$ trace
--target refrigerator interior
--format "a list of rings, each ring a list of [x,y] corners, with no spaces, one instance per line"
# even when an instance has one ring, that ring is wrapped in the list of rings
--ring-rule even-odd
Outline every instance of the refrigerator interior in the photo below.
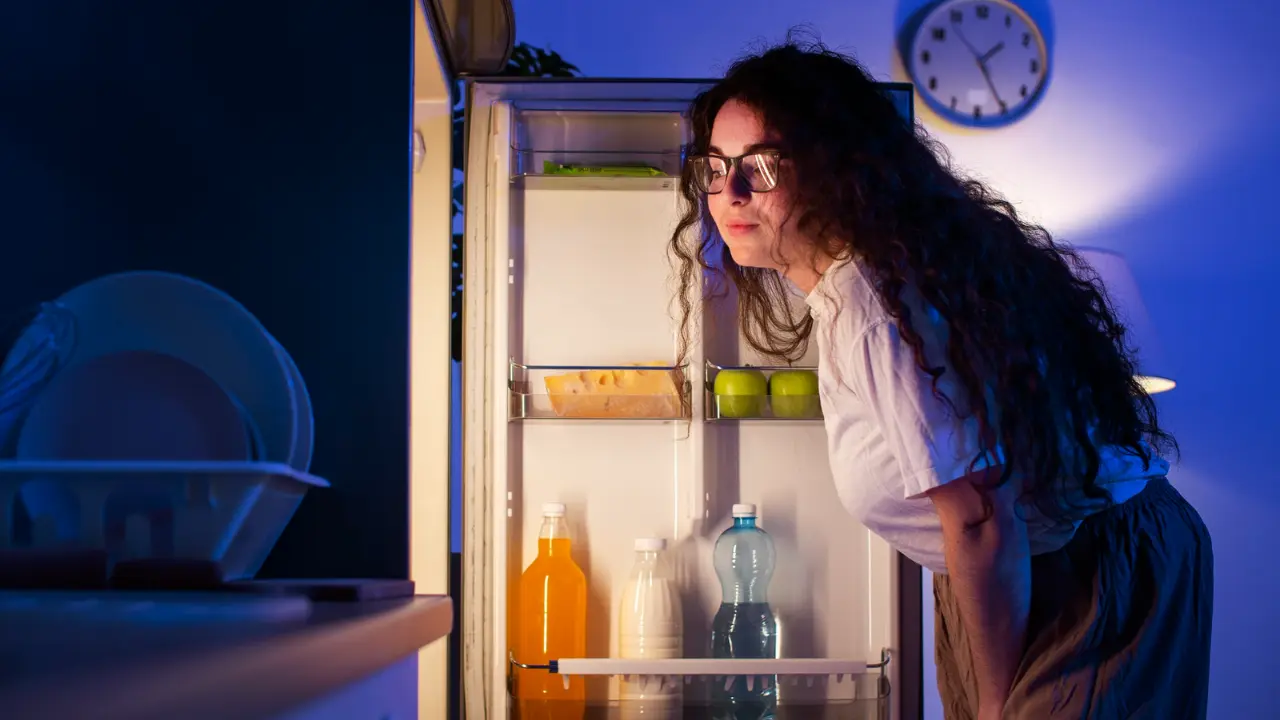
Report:
[[[686,419],[559,419],[546,396],[544,377],[571,369],[644,363],[671,366],[677,356],[675,280],[668,248],[679,210],[677,189],[682,147],[688,140],[687,104],[704,85],[697,82],[471,82],[468,99],[466,296],[463,382],[464,544],[463,690],[468,717],[507,717],[511,607],[521,572],[536,555],[542,503],[563,502],[572,536],[574,558],[588,577],[588,657],[617,657],[618,599],[632,564],[635,537],[662,537],[682,589],[685,658],[707,658],[710,622],[722,598],[712,561],[712,544],[728,525],[733,503],[756,503],[760,524],[776,542],[777,564],[767,597],[779,621],[780,658],[831,658],[875,665],[886,651],[900,658],[904,637],[918,659],[918,616],[901,618],[900,556],[846,514],[832,485],[822,419],[719,419],[708,389],[718,367],[769,365],[739,338],[732,291],[704,300],[698,287],[688,361],[681,369],[690,410]],[[886,689],[895,686],[899,663],[890,661],[884,675],[779,676],[779,703],[851,707],[850,717],[890,717]],[[664,171],[657,177],[581,177],[544,174],[546,163],[641,164]],[[589,702],[616,705],[617,677],[588,676]],[[910,86],[886,86],[910,114]],[[686,699],[700,697],[707,676],[686,684]],[[798,366],[816,367],[815,347]],[[795,313],[804,312],[803,298],[796,294]]]

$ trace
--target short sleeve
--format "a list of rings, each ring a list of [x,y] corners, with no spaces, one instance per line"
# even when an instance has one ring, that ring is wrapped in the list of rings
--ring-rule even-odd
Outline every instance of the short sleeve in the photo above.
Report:
[[[885,320],[866,329],[841,356],[849,384],[868,406],[900,468],[905,498],[916,498],[930,490],[976,471],[1004,464],[1003,452],[997,446],[982,454],[977,419],[972,417],[961,418],[956,410],[968,407],[963,391],[946,373],[939,379],[938,388],[954,405],[934,394],[932,378],[919,368],[911,347],[902,339],[897,323]]]

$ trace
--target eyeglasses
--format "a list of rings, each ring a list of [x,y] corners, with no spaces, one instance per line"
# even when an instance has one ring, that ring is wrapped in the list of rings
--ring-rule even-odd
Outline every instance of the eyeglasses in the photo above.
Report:
[[[705,194],[719,194],[726,186],[731,171],[736,167],[739,179],[754,193],[764,193],[775,189],[778,183],[781,154],[778,150],[759,150],[734,157],[728,157],[716,154],[705,154],[690,156],[687,161],[691,178],[696,189]]]

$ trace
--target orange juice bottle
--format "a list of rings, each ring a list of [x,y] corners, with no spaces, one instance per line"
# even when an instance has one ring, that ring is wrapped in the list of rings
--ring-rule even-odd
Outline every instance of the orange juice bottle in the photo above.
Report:
[[[543,517],[538,539],[538,554],[521,576],[517,598],[515,656],[521,663],[546,665],[549,660],[586,657],[587,582],[584,573],[571,557],[571,541],[564,516],[566,507],[560,503],[545,503],[542,508]],[[516,695],[519,700],[541,704],[575,706],[585,700],[585,680],[580,677],[571,678],[569,689],[564,688],[564,677],[546,670],[516,668]]]

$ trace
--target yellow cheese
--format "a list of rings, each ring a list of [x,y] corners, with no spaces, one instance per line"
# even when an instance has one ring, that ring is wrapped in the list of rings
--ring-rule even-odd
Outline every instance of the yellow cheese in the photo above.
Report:
[[[636,370],[626,369],[574,371],[546,377],[544,381],[553,409],[557,416],[569,418],[678,418],[683,416],[679,388],[681,384],[680,372],[672,370]],[[659,361],[637,365],[667,365]]]

